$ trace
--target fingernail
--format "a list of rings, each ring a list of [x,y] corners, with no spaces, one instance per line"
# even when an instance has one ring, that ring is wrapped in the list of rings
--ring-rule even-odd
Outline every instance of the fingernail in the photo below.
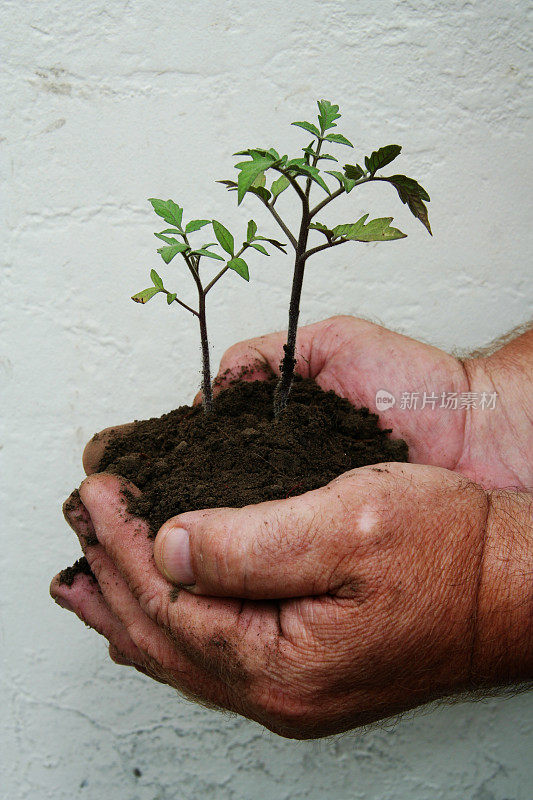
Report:
[[[54,597],[54,600],[56,604],[65,609],[72,612],[73,608],[64,598],[60,598]]]
[[[172,582],[181,584],[186,586],[194,584],[195,580],[191,560],[189,533],[185,529],[178,527],[174,527],[169,529],[164,535],[163,541],[160,546],[160,554],[161,566],[167,578]]]

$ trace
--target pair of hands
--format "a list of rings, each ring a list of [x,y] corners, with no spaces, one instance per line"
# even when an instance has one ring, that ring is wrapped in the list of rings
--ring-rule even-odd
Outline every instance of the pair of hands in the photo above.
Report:
[[[308,738],[340,732],[457,692],[526,678],[531,667],[531,633],[524,599],[524,562],[529,556],[532,539],[515,536],[531,524],[531,497],[523,490],[528,484],[531,420],[517,401],[517,413],[469,409],[401,409],[398,404],[381,414],[383,423],[408,442],[412,464],[389,463],[349,471],[322,488],[297,497],[236,509],[216,509],[183,513],[164,524],[153,547],[145,522],[126,513],[120,477],[95,473],[106,438],[88,444],[83,457],[88,477],[66,505],[66,519],[75,531],[97,580],[80,574],[70,588],[52,580],[52,597],[110,640],[110,656],[211,706],[229,709],[257,721],[281,735]],[[403,392],[502,392],[502,381],[513,388],[514,372],[502,360],[462,362],[441,351],[356,318],[338,317],[300,329],[297,371],[354,402],[374,409],[376,392],[384,388],[398,397]],[[222,359],[220,373],[253,363],[253,379],[278,369],[285,337],[280,332],[233,346]],[[496,490],[510,485],[518,490],[510,493]]]

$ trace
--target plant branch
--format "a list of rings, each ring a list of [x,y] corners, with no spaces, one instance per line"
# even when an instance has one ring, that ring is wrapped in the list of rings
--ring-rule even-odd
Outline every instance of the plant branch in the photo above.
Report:
[[[304,255],[305,261],[311,256],[319,252],[341,244],[343,244],[349,241],[348,239],[340,239],[333,242],[328,241],[327,243],[317,246],[307,251]]]
[[[273,207],[273,205],[268,203],[268,202],[258,195],[260,200],[267,208],[270,212],[293,246],[296,251],[297,247],[297,241],[295,237],[284,222],[278,213]]]
[[[310,219],[311,219],[333,200],[345,192],[344,186],[342,186],[315,206],[310,212]]]
[[[194,309],[176,297],[175,299],[174,297],[174,302],[176,302],[185,309],[197,317],[199,316],[199,312]],[[166,290],[165,290],[167,295],[172,294]]]
[[[272,167],[273,170],[278,172],[286,177],[289,181],[299,196],[305,206],[307,202],[307,198],[304,191],[298,183],[295,177],[291,175],[286,171],[278,167]]]
[[[225,273],[229,268],[228,263],[219,271],[219,272],[210,282],[203,291],[205,296],[216,283]],[[246,250],[249,245],[248,243],[245,243],[238,253],[231,257],[233,258],[237,258]]]

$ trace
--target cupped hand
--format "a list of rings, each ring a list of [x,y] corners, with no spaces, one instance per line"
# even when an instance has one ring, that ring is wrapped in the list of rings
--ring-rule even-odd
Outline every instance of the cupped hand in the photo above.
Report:
[[[110,640],[112,656],[204,702],[240,713],[281,734],[299,738],[320,736],[349,729],[475,685],[478,671],[476,644],[479,640],[479,576],[488,504],[484,490],[443,469],[405,464],[388,464],[353,470],[320,489],[288,500],[267,502],[241,509],[219,509],[184,513],[166,523],[158,535],[155,556],[164,574],[157,567],[145,522],[126,513],[120,477],[104,474],[91,475],[80,487],[78,506],[70,502],[68,514],[101,589],[101,597],[91,579],[81,575],[70,588],[53,583],[52,593]],[[187,589],[177,590],[173,582],[189,584]]]

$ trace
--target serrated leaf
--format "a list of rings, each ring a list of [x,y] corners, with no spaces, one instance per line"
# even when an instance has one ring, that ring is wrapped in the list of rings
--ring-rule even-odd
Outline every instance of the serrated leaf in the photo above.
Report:
[[[166,201],[155,198],[149,198],[149,201],[157,214],[170,224],[175,225],[179,228],[181,228],[183,209],[180,207],[170,199]]]
[[[366,223],[369,214],[366,214],[355,223],[338,225],[333,228],[333,233],[336,237],[340,237],[350,240],[365,242],[378,241],[386,241],[398,239],[407,237],[399,229],[389,226],[393,218],[377,218]]]
[[[252,155],[252,160],[241,162],[235,165],[240,171],[238,177],[238,205],[240,205],[245,194],[252,186],[257,177],[272,165],[275,159],[270,153],[263,156],[258,154],[257,151],[250,151]]]
[[[257,224],[253,221],[255,220],[251,220],[248,222],[247,231],[247,235],[246,239],[248,243],[252,241],[257,231]]]
[[[335,120],[341,117],[338,105],[334,105],[330,102],[326,100],[317,101],[319,112],[318,118],[322,133],[326,130],[336,126]]]
[[[432,233],[429,221],[427,208],[423,201],[429,202],[430,198],[425,189],[415,180],[403,175],[394,175],[383,179],[392,184],[396,189],[402,202],[407,204],[413,215],[421,221],[431,235]]]
[[[272,183],[271,190],[272,197],[276,197],[284,191],[290,184],[289,179],[284,175],[279,175],[281,176]]]
[[[236,272],[247,281],[249,281],[249,276],[248,265],[242,258],[238,257],[234,257],[227,262],[228,267]]]
[[[205,256],[212,258],[216,260],[223,260],[225,259],[221,256],[211,251],[202,248],[197,250],[191,251],[191,255]]]
[[[320,138],[321,134],[317,127],[313,124],[306,121],[297,121],[290,124],[299,127],[307,131],[312,134],[318,138]]]
[[[158,274],[155,269],[152,269],[150,273],[151,280],[153,281],[154,286],[159,288],[162,289],[164,288],[162,279],[161,278]]]
[[[210,224],[211,220],[207,220],[193,220],[187,223],[185,230],[186,234],[199,230],[206,225]]]
[[[169,305],[176,300],[177,296],[177,294],[175,293],[168,293],[167,296],[167,304]]]
[[[138,303],[144,304],[150,300],[155,295],[160,292],[160,288],[153,286],[155,287],[150,287],[137,293],[131,297],[132,300]]]
[[[356,181],[347,177],[347,176],[342,173],[338,171],[327,171],[327,173],[335,177],[344,188],[347,194],[351,191],[355,185]]]
[[[401,146],[394,144],[382,147],[375,151],[369,156],[365,156],[365,164],[372,177],[377,170],[385,166],[394,160],[398,156],[401,151]]]
[[[213,219],[212,224],[215,235],[218,241],[222,247],[229,255],[233,256],[234,252],[234,239],[232,235],[221,223]]]
[[[253,247],[254,248],[258,251],[267,256],[271,256],[270,255],[266,249],[261,245],[255,242],[249,244],[249,246]]]
[[[158,249],[157,251],[161,256],[163,260],[166,264],[170,263],[175,256],[180,253],[190,249],[182,243],[178,243],[173,245],[169,245]]]
[[[359,180],[365,173],[361,166],[358,164],[354,165],[348,164],[344,164],[344,172],[347,177],[355,181]]]
[[[325,140],[340,144],[347,145],[345,146],[353,147],[353,145],[347,138],[340,134],[329,134],[325,136]]]

